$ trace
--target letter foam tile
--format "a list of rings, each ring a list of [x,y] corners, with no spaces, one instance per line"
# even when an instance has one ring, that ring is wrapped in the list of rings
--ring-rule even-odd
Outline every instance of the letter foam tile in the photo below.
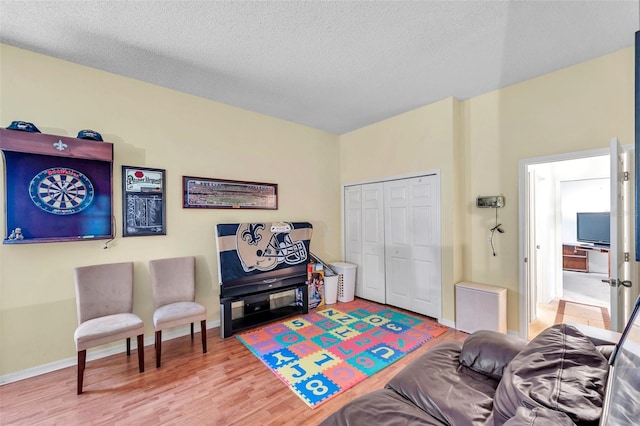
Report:
[[[420,318],[396,311],[388,307],[357,299],[352,302],[336,304],[287,321],[273,323],[237,336],[239,340],[309,406],[314,408],[338,394],[350,388],[419,347],[422,343],[445,332],[447,328],[427,318]]]

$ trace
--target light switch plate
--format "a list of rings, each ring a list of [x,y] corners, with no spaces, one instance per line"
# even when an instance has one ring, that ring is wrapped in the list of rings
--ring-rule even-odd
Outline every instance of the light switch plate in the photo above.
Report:
[[[500,195],[498,196],[478,196],[476,200],[476,207],[481,208],[499,208],[504,207],[505,203],[504,196]]]

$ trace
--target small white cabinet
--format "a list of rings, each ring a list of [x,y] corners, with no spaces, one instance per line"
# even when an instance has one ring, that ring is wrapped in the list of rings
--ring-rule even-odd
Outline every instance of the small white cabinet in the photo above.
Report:
[[[461,282],[455,285],[456,313],[456,329],[469,333],[472,333],[479,330],[491,330],[503,333],[507,333],[507,320],[506,303],[507,289],[485,284],[468,282]]]

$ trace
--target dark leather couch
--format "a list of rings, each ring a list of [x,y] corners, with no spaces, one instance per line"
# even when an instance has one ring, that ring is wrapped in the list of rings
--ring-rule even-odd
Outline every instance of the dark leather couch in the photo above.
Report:
[[[401,371],[382,389],[367,394],[347,404],[323,421],[321,426],[388,425],[508,425],[597,425],[601,413],[608,370],[608,358],[613,348],[613,342],[593,341],[576,328],[563,324],[548,328],[530,342],[495,332],[483,330],[471,334],[465,342],[449,341],[434,347]]]

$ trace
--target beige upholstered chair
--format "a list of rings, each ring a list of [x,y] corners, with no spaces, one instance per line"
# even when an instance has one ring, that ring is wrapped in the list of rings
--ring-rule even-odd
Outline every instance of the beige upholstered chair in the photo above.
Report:
[[[83,390],[83,378],[86,361],[86,349],[126,338],[127,357],[130,355],[130,340],[131,336],[137,336],[137,344],[139,371],[144,373],[144,327],[143,322],[139,317],[132,313],[133,301],[133,263],[129,262],[97,265],[75,268],[74,273],[78,323],[74,336],[78,356],[77,393],[81,394]]]
[[[195,302],[195,256],[150,260],[150,268],[154,307],[153,321],[155,330],[156,367],[159,368],[161,364],[161,350],[162,330],[190,323],[191,329],[191,338],[194,339],[194,322],[200,321],[203,353],[207,353],[206,328],[206,321],[207,313],[205,307]]]

